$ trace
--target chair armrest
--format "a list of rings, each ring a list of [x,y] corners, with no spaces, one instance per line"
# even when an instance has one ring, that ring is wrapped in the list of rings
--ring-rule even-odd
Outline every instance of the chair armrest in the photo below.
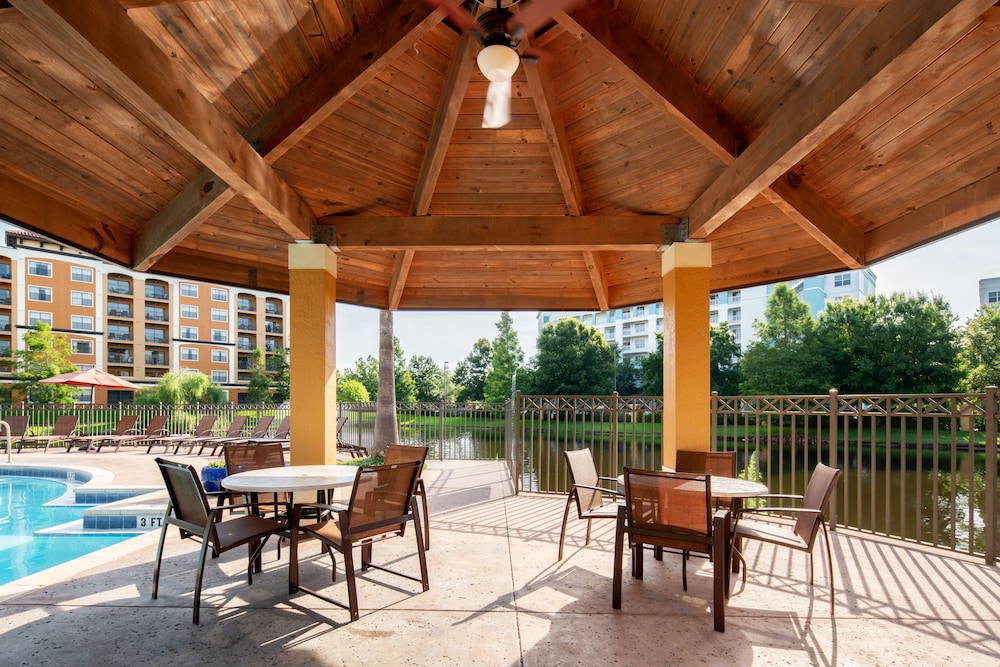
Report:
[[[618,483],[618,482],[617,478],[615,478],[602,476],[598,478],[601,481],[605,481],[612,482],[616,484]]]
[[[585,489],[597,491],[606,494],[617,496],[624,497],[624,493],[616,490],[613,490],[598,486],[585,485],[581,484],[574,484],[572,488],[573,490],[578,489]]]
[[[797,494],[763,494],[759,495],[752,496],[752,498],[757,499],[782,499],[803,500],[804,496]]]

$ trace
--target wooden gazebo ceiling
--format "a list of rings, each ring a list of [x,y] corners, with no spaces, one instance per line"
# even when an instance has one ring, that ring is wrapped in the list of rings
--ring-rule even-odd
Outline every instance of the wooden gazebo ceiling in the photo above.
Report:
[[[479,127],[487,83],[474,64],[480,46],[421,0],[0,0],[0,216],[135,269],[287,292],[287,245],[295,241],[326,241],[339,250],[338,301],[391,309],[606,309],[662,299],[659,249],[670,242],[707,240],[713,243],[712,290],[723,290],[863,266],[966,228],[1000,211],[1000,8],[991,0],[617,0],[590,0],[521,42],[545,53],[542,62],[517,69],[511,123],[500,130]]]

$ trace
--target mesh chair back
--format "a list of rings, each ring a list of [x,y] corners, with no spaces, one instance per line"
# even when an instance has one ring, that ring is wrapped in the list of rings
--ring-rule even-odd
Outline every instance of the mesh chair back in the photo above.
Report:
[[[811,549],[814,540],[819,530],[821,521],[823,521],[826,507],[841,473],[839,469],[832,468],[820,463],[816,466],[808,483],[803,498],[802,507],[807,509],[820,510],[820,513],[799,513],[793,530],[795,534],[804,539]]]
[[[243,415],[238,415],[233,417],[226,432],[223,437],[238,437],[241,435],[247,420],[247,416]]]
[[[430,448],[426,446],[406,446],[398,444],[390,444],[386,452],[383,463],[387,465],[399,463],[418,462],[423,465],[427,457]]]
[[[290,416],[285,416],[279,423],[274,434],[270,437],[277,439],[287,438],[289,436],[290,428]]]
[[[736,477],[736,452],[690,451],[679,449],[676,453],[676,472],[682,472],[715,475],[719,476]]]
[[[564,451],[564,456],[567,463],[571,484],[593,487],[598,487],[600,482],[595,463],[590,448],[585,448],[578,450],[570,450]],[[577,488],[577,496],[578,510],[581,515],[603,505],[603,499],[600,491],[586,488]]]
[[[349,523],[352,540],[356,541],[389,533],[400,533],[404,530],[406,521],[410,518],[411,502],[421,464],[417,461],[412,462],[361,468],[355,480],[349,507]]]
[[[29,425],[30,417],[26,415],[10,415],[2,417],[2,421],[7,422],[10,431],[10,435],[12,439],[20,438],[26,435]]]
[[[155,415],[151,417],[145,432],[146,437],[151,436],[164,434],[168,418],[166,415]]]
[[[253,431],[249,437],[252,438],[262,438],[267,437],[267,433],[273,420],[273,416],[268,415],[260,417],[256,423]]]
[[[138,420],[138,415],[125,415],[119,419],[119,421],[113,435],[119,436],[128,434],[135,426]]]
[[[652,534],[636,538],[641,542],[702,552],[706,551],[711,541],[697,538],[709,538],[712,534],[712,506],[710,476],[692,474],[630,469],[626,467],[624,471],[627,520],[630,527],[648,531]],[[670,536],[656,537],[656,532],[670,533]],[[691,543],[686,543],[685,536],[696,538]]]
[[[207,524],[210,510],[208,502],[198,476],[193,466],[157,458],[156,462],[163,478],[171,502],[173,514],[177,521],[188,525],[185,528],[193,532],[202,532]]]
[[[265,468],[280,467],[285,465],[283,446],[279,443],[265,443],[261,444],[225,444],[223,452],[228,476],[230,475],[249,470],[257,470]]]
[[[53,427],[52,434],[54,436],[65,436],[72,435],[77,425],[79,417],[76,415],[64,415],[58,417]]]
[[[205,415],[199,421],[194,430],[193,435],[197,437],[204,437],[211,436],[215,423],[217,419],[217,415]]]

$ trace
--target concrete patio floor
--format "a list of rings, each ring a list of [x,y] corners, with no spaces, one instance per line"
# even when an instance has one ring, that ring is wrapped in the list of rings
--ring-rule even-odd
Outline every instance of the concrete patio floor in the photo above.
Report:
[[[421,594],[419,584],[374,571],[359,577],[360,620],[349,625],[347,612],[308,595],[287,595],[287,550],[266,549],[264,570],[249,588],[241,573],[246,551],[237,549],[207,564],[200,627],[191,623],[191,598],[198,545],[169,531],[158,600],[149,596],[157,531],[0,588],[0,665],[194,665],[212,662],[252,665],[514,665],[537,666],[594,664],[817,665],[996,665],[1000,659],[1000,569],[968,558],[842,530],[832,534],[836,581],[836,618],[829,617],[828,580],[822,552],[817,553],[816,586],[809,588],[807,557],[756,545],[748,547],[749,575],[744,589],[736,579],[723,634],[712,631],[710,566],[702,559],[690,560],[688,593],[682,591],[679,557],[667,554],[661,564],[647,557],[644,581],[630,579],[626,555],[622,611],[611,609],[613,522],[595,523],[591,546],[583,547],[584,522],[572,521],[565,560],[555,561],[564,497],[514,494],[503,463],[494,461],[431,462],[424,475],[431,509],[430,591]],[[26,452],[14,455],[14,465],[61,464],[103,468],[116,474],[114,485],[156,484],[159,480],[152,455],[131,452],[94,454]],[[302,581],[338,598],[346,597],[343,573],[330,585],[329,562],[308,545]],[[376,560],[416,573],[412,536],[375,545]],[[205,462],[204,457],[167,457]]]

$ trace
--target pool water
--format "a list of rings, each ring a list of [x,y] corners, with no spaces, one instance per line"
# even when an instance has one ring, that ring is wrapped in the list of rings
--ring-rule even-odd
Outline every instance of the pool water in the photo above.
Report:
[[[117,543],[134,536],[127,534],[103,534],[87,533],[65,534],[40,534],[36,531],[80,520],[86,506],[65,504],[72,501],[72,496],[64,500],[69,488],[67,483],[50,479],[4,476],[0,475],[0,585],[2,585]]]

